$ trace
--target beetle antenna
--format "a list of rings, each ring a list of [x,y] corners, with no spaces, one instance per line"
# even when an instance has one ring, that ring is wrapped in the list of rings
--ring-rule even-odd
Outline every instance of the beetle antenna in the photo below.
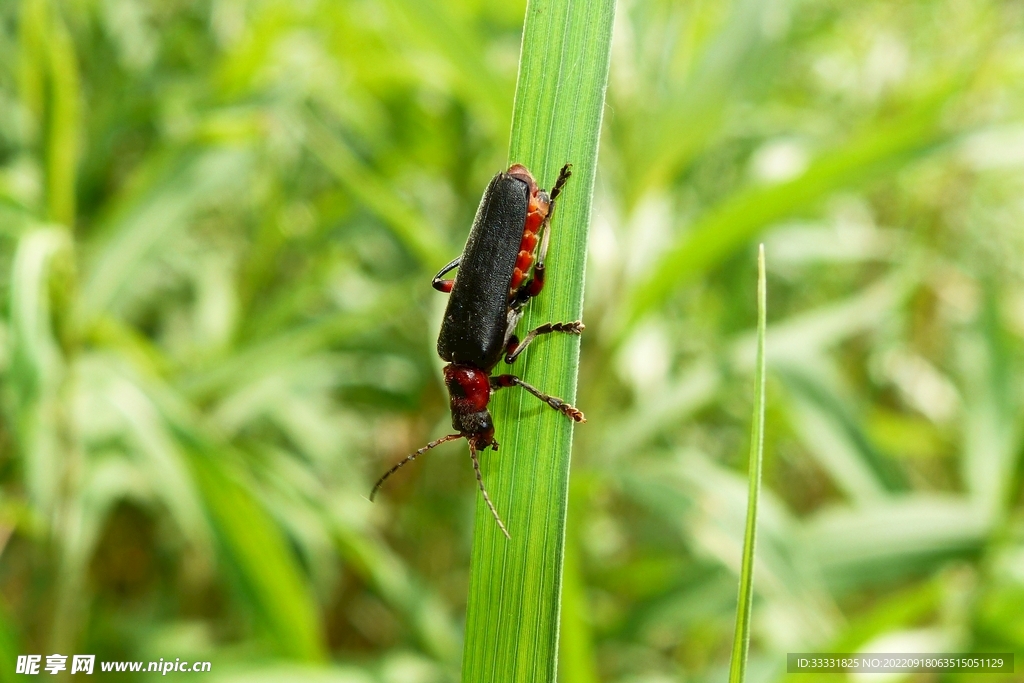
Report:
[[[473,439],[468,439],[471,457],[477,480],[485,502],[502,532],[511,541],[510,535],[502,521],[495,507],[490,499],[483,482],[477,451]]]
[[[369,500],[372,502],[376,494],[388,478],[404,465],[414,460],[419,456],[432,449],[442,444],[462,437],[462,434],[450,434],[427,444],[427,445],[408,456],[396,464],[379,479],[374,486],[369,496]]]

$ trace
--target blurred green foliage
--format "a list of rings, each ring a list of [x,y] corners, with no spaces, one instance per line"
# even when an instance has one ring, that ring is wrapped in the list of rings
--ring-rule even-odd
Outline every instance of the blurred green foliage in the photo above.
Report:
[[[95,653],[99,659],[209,659],[215,680],[449,681],[458,677],[476,488],[463,452],[447,446],[396,477],[376,506],[363,498],[383,468],[445,430],[449,419],[433,344],[444,301],[425,284],[438,266],[459,251],[486,179],[504,164],[524,5],[466,0],[209,0],[8,0],[0,4],[0,401],[0,678],[11,677],[17,653]],[[784,679],[785,651],[805,650],[1024,651],[1024,509],[1020,460],[1024,301],[1024,17],[1020,3],[991,1],[621,0],[618,9],[589,257],[579,402],[590,422],[576,431],[563,609],[561,677],[565,682],[724,680],[730,649],[745,506],[745,458],[754,353],[755,238],[767,242],[769,292],[767,429],[749,681]]]

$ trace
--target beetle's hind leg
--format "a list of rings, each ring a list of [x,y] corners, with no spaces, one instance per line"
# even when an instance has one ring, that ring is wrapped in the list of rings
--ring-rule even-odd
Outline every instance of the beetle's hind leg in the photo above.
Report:
[[[560,170],[557,180],[550,193],[550,197],[552,202],[557,198],[565,184],[571,175],[572,163],[566,163]]]
[[[567,163],[561,169],[557,180],[550,193],[550,200],[547,213],[542,228],[543,233],[536,263],[531,281],[526,287],[531,290],[530,295],[535,296],[542,290],[544,282],[545,260],[549,245],[550,233],[550,225],[557,199],[567,181],[571,176],[571,164]]]
[[[584,324],[580,321],[559,323],[548,323],[531,330],[520,342],[514,334],[510,337],[506,347],[505,363],[511,364],[538,336],[555,332],[580,335],[585,328]]]
[[[450,293],[453,287],[455,279],[443,279],[444,275],[453,270],[460,265],[461,259],[461,255],[444,266],[434,277],[431,284],[434,289],[446,293]]]
[[[491,385],[493,389],[515,386],[519,386],[546,403],[553,409],[558,411],[576,422],[587,422],[584,414],[576,408],[559,398],[546,394],[514,375],[505,374],[491,377]]]

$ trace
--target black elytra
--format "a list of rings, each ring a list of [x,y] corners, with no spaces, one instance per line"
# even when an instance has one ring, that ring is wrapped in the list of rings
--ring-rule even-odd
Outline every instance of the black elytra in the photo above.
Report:
[[[490,182],[479,207],[460,261],[458,275],[453,285],[437,343],[437,353],[446,361],[489,370],[497,364],[505,350],[508,322],[510,285],[524,232],[530,201],[529,183],[505,173],[498,173]]]

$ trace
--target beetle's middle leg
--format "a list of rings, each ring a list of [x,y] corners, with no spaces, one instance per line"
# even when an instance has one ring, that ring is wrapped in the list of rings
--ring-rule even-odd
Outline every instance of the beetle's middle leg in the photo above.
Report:
[[[496,389],[513,386],[519,386],[546,403],[552,408],[560,412],[576,422],[587,422],[584,414],[576,408],[559,398],[548,395],[522,380],[514,374],[496,375],[490,379],[492,389]]]
[[[520,341],[514,334],[510,337],[506,346],[505,362],[510,365],[526,348],[538,336],[555,332],[580,335],[585,328],[584,324],[580,321],[559,323],[547,323],[532,330]]]

